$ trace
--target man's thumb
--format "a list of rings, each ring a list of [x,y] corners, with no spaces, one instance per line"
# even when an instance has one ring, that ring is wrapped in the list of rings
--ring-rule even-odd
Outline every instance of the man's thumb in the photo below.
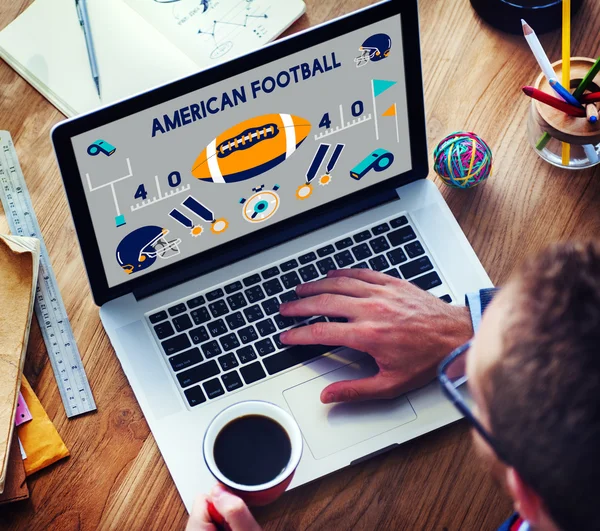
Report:
[[[331,384],[324,389],[321,394],[321,402],[325,404],[331,403],[361,401],[372,399],[390,398],[392,397],[390,385],[380,374],[363,379],[342,381]]]

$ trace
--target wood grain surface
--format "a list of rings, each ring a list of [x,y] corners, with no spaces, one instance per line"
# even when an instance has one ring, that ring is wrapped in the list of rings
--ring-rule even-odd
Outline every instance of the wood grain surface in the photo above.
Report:
[[[30,478],[31,499],[0,510],[0,528],[14,530],[183,529],[188,517],[103,328],[89,290],[70,215],[49,139],[50,128],[64,117],[4,63],[0,63],[0,128],[11,131],[98,407],[98,413],[67,421],[37,323],[33,325],[25,372],[73,456]],[[500,33],[479,21],[467,0],[422,0],[420,6],[428,140],[431,150],[442,137],[456,130],[473,130],[487,140],[495,154],[495,173],[489,182],[471,191],[449,190],[434,178],[493,281],[501,284],[525,256],[560,238],[590,238],[600,233],[600,176],[597,171],[565,172],[539,160],[525,137],[529,101],[520,93],[521,86],[533,84],[538,74],[537,66],[523,38]],[[467,425],[459,423],[404,445],[391,452],[288,493],[275,504],[254,513],[267,530],[321,529],[494,530],[510,514],[511,504],[480,467],[471,448]],[[573,22],[572,54],[597,58],[600,50],[600,3],[588,0]],[[292,33],[370,4],[370,0],[307,0],[307,14],[290,29]],[[27,7],[31,0],[1,0],[0,5],[0,29]],[[560,57],[560,35],[556,32],[540,37],[552,61]],[[7,230],[5,218],[0,215],[0,233]]]

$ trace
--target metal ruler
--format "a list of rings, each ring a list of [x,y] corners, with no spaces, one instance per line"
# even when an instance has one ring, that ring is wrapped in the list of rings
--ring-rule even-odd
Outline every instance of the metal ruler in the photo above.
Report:
[[[0,131],[0,197],[12,235],[35,237],[40,240],[41,252],[35,303],[35,311],[66,412],[69,419],[97,409],[74,338],[72,330],[49,258],[47,251],[18,160],[10,134],[5,131]]]

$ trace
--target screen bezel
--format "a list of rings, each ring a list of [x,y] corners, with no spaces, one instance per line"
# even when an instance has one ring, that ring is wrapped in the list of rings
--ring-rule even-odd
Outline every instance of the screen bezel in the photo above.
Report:
[[[428,176],[426,136],[418,20],[417,1],[388,0],[273,43],[251,53],[92,112],[60,123],[53,129],[51,136],[80,245],[94,300],[99,307],[106,302],[132,292],[138,297],[146,296],[214,270],[372,207],[397,198],[396,188]],[[411,143],[412,169],[354,193],[279,222],[117,286],[109,288],[85,193],[83,183],[76,161],[71,138],[86,132],[255,68],[263,66],[289,55],[338,37],[397,14],[401,15],[409,128]]]

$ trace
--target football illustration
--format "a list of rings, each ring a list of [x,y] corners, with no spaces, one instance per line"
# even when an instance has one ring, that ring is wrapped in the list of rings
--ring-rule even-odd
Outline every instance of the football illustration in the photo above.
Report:
[[[238,124],[220,135],[210,143],[198,157],[192,166],[192,175],[203,182],[224,184],[238,182],[253,178],[277,166],[289,158],[309,135],[311,128],[311,123],[302,118],[288,114],[269,114],[250,119]]]

